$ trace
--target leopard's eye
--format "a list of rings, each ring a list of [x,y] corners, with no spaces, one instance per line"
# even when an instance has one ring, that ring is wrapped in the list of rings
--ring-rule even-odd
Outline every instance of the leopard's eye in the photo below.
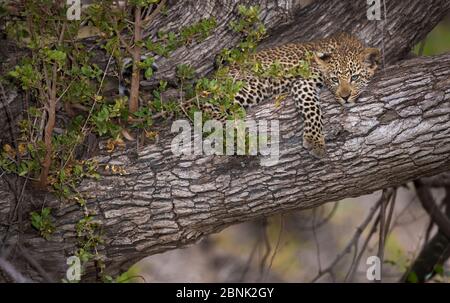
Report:
[[[360,75],[359,74],[355,74],[351,76],[351,79],[352,83],[353,81],[357,81],[360,77]]]
[[[334,83],[339,83],[339,78],[335,77],[331,77],[331,81]]]

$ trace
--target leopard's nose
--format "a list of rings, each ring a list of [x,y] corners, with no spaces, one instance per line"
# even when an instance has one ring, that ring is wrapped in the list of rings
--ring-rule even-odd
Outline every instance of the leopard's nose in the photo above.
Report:
[[[351,96],[350,90],[346,89],[340,89],[342,90],[338,91],[338,96],[343,100],[347,102],[350,97],[350,94]]]

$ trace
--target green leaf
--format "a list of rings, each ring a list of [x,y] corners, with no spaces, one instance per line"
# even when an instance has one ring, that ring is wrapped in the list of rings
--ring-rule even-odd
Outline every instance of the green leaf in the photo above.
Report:
[[[152,67],[150,67],[146,69],[145,73],[145,77],[146,79],[150,79],[153,75],[153,71]]]
[[[407,281],[411,283],[418,283],[419,280],[417,275],[416,273],[412,271],[413,272],[410,272],[407,278]]]
[[[53,50],[45,49],[44,51],[44,55],[45,55],[47,60],[50,61],[56,62],[58,65],[62,66],[64,63],[67,57],[67,55],[65,52],[57,50]]]
[[[436,266],[435,264],[434,270],[436,273],[437,274],[441,276],[444,276],[444,268],[442,264],[437,264]]]
[[[46,208],[43,209],[41,213],[41,216],[45,218],[49,216],[51,212],[51,209],[46,207]]]

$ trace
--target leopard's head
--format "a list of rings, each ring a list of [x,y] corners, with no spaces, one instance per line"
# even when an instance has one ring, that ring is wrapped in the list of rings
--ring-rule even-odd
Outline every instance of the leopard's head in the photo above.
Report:
[[[335,96],[338,102],[344,105],[354,104],[360,94],[362,89],[369,83],[380,63],[380,50],[376,48],[366,48],[356,37],[345,34],[341,34],[325,40],[314,54],[314,59],[323,76],[325,84]]]

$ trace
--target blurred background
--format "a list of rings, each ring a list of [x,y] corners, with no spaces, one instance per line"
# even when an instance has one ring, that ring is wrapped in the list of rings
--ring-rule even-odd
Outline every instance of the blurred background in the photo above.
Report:
[[[382,193],[376,192],[369,195],[327,204],[316,209],[275,216],[258,221],[233,226],[206,238],[197,244],[148,257],[135,265],[130,272],[136,282],[290,282],[329,281],[347,281],[366,282],[367,256],[377,255],[378,241],[378,230],[371,234],[372,222],[362,232],[358,241],[354,241],[359,232],[359,228]],[[426,239],[429,219],[418,200],[413,185],[407,184],[403,187],[398,189],[391,230],[387,239],[383,272],[383,282],[397,282],[421,250]],[[415,55],[429,56],[450,51],[450,16],[448,16],[420,43],[412,50]],[[350,271],[350,266],[355,259],[354,250],[356,243],[360,251],[363,246],[367,241],[367,248],[360,258],[359,266]],[[450,266],[448,261],[443,269],[444,275],[433,278],[437,281],[450,282]],[[434,190],[435,200],[440,201],[444,195],[443,190]],[[428,237],[436,233],[434,229],[428,232]],[[304,6],[313,1],[303,1]],[[318,274],[325,271],[323,275]]]

